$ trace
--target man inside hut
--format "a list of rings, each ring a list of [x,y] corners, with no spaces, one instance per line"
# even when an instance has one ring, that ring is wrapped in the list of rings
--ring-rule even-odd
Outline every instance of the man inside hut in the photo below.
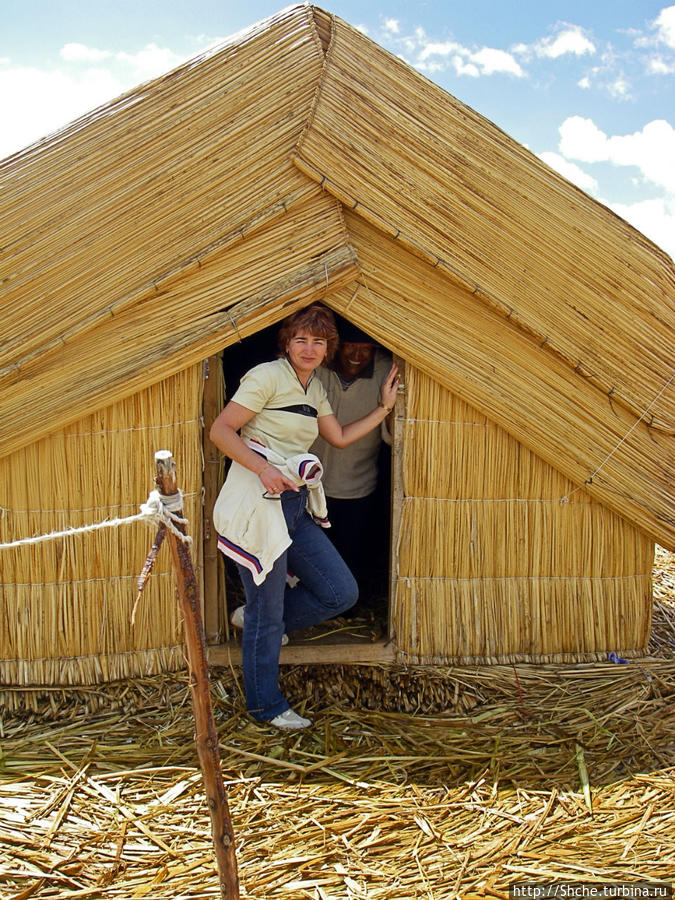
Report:
[[[376,602],[386,596],[388,529],[382,519],[389,516],[389,466],[381,464],[392,441],[386,419],[380,427],[345,449],[336,449],[319,437],[311,449],[321,458],[324,468],[323,483],[331,527],[327,533],[353,573],[359,585],[360,598],[356,606],[349,610],[350,617],[368,615],[380,605]],[[331,407],[341,425],[357,420],[381,402],[381,386],[391,368],[391,357],[375,343],[371,337],[346,320],[337,318],[340,345],[332,363],[317,370],[316,374],[325,387]]]

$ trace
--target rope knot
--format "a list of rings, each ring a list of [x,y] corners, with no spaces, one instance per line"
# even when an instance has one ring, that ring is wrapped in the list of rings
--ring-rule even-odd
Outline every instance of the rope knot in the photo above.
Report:
[[[192,538],[177,528],[177,524],[188,526],[188,520],[179,514],[183,508],[183,498],[182,493],[179,489],[176,494],[165,495],[156,489],[150,493],[146,502],[141,505],[141,517],[150,523],[158,526],[162,525],[173,534],[186,544],[192,544]]]

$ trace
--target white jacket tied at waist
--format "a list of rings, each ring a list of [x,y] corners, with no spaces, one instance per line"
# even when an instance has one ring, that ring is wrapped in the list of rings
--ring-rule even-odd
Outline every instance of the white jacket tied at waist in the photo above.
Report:
[[[218,536],[218,548],[227,556],[249,569],[256,584],[261,584],[278,558],[291,544],[279,496],[266,494],[258,475],[236,462],[232,462],[230,470],[214,506],[213,519]],[[329,527],[324,491],[321,482],[323,467],[318,457],[310,453],[301,454],[285,459],[257,442],[249,439],[246,444],[262,455],[298,486],[306,485],[308,489],[307,509],[314,521],[323,527]]]

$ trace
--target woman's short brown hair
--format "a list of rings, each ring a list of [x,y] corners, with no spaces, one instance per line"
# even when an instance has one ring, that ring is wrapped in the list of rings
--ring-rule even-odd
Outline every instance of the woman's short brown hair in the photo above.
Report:
[[[286,348],[290,340],[302,331],[306,331],[313,336],[325,338],[327,342],[327,348],[326,363],[331,361],[338,347],[339,339],[334,316],[331,310],[319,304],[314,304],[297,312],[283,320],[278,336],[278,345],[282,355],[286,354]]]

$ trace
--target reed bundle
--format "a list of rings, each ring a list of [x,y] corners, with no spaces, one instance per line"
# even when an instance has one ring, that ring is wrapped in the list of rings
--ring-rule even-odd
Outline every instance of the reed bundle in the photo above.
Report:
[[[406,411],[402,473],[404,498],[398,546],[398,575],[394,630],[399,650],[415,662],[482,661],[606,659],[610,651],[632,655],[643,652],[648,638],[652,598],[651,575],[654,553],[652,542],[619,516],[577,491],[568,503],[560,503],[571,487],[563,477],[506,433],[409,365],[406,370]]]
[[[308,183],[287,158],[307,117],[324,56],[307,9],[297,8],[284,12],[243,39],[201,60],[193,61],[78,120],[68,128],[0,164],[1,226],[3,234],[3,339],[0,368],[43,353],[77,327],[88,329],[110,317],[110,308],[121,309],[154,292],[154,284],[177,272],[253,223],[278,214],[307,193]]]
[[[520,330],[505,328],[500,316],[441,275],[353,213],[344,214],[362,269],[357,293],[350,289],[332,295],[330,303],[420,370],[465,400],[570,479],[558,500],[593,478],[585,488],[593,498],[631,521],[653,539],[668,547],[675,537],[672,439],[637,420],[543,348],[533,344]],[[518,458],[506,457],[500,464],[518,466]],[[428,419],[438,419],[430,399]],[[424,463],[434,466],[430,457]]]
[[[527,341],[509,347],[488,311],[461,293],[448,303],[447,282],[397,245],[390,246],[386,269],[381,262],[382,240],[374,229],[348,213],[347,220],[363,268],[357,292],[346,290],[330,298],[335,307],[406,358],[406,417],[396,425],[402,430],[402,511],[397,543],[397,581],[392,620],[398,648],[410,662],[606,659],[611,650],[630,655],[643,652],[650,629],[652,540],[584,490],[560,474],[557,463],[570,451],[558,443],[564,398],[570,427],[587,434],[589,446],[601,441],[577,394],[560,395],[561,383],[545,383],[551,369],[537,367],[536,351],[527,352]],[[650,462],[631,455],[639,448],[648,455],[648,436],[635,431],[622,451],[636,471]],[[643,493],[642,502],[654,506],[653,479],[639,484],[626,468],[620,476]],[[451,390],[453,384],[465,399],[478,398],[485,416]],[[537,452],[536,434],[550,440],[542,459]],[[587,402],[606,402],[591,388]],[[655,461],[650,478],[659,478],[659,463]],[[410,319],[416,321],[416,334],[410,334]],[[612,449],[608,441],[598,460]],[[536,432],[528,418],[537,418]],[[604,470],[593,480],[603,482]]]
[[[534,339],[635,414],[640,415],[664,387],[675,369],[673,330],[675,270],[668,256],[616,215],[565,180],[494,125],[337,18],[312,116],[296,150],[296,164],[349,207],[417,254]],[[674,434],[673,387],[668,396],[660,396],[650,409],[652,427]]]
[[[131,616],[136,590],[136,583],[154,535],[144,523],[138,522],[0,551],[2,575],[0,586],[0,680],[6,684],[79,684],[175,669],[183,667],[182,629],[168,554],[161,553],[132,625]],[[185,510],[194,544],[194,561],[201,563],[202,501],[202,365],[196,365],[116,404],[99,410],[0,461],[0,543],[135,515],[154,484],[153,460],[155,451],[171,446],[180,468]]]
[[[0,426],[0,454],[9,453],[82,415],[94,405],[115,403],[130,393],[201,360],[225,346],[285,316],[288,312],[352,281],[357,273],[355,254],[349,243],[339,205],[331,198],[316,191],[316,195],[223,253],[217,254],[159,291],[99,323],[98,328],[79,333],[42,356],[38,355],[0,380],[3,414]]]
[[[675,647],[629,665],[454,667],[450,669],[317,667],[289,670],[284,686],[296,705],[311,712],[316,725],[302,735],[275,734],[245,717],[240,684],[229,669],[213,672],[212,694],[242,881],[242,898],[308,900],[347,897],[389,900],[508,897],[509,885],[525,881],[669,881],[675,862],[674,756],[668,716],[675,700]],[[32,713],[23,692],[18,710],[10,711],[12,691],[2,717],[3,780],[0,784],[0,882],[8,896],[41,898],[78,896],[190,898],[219,896],[207,811],[194,749],[187,677],[168,675],[71,691],[42,689]]]

